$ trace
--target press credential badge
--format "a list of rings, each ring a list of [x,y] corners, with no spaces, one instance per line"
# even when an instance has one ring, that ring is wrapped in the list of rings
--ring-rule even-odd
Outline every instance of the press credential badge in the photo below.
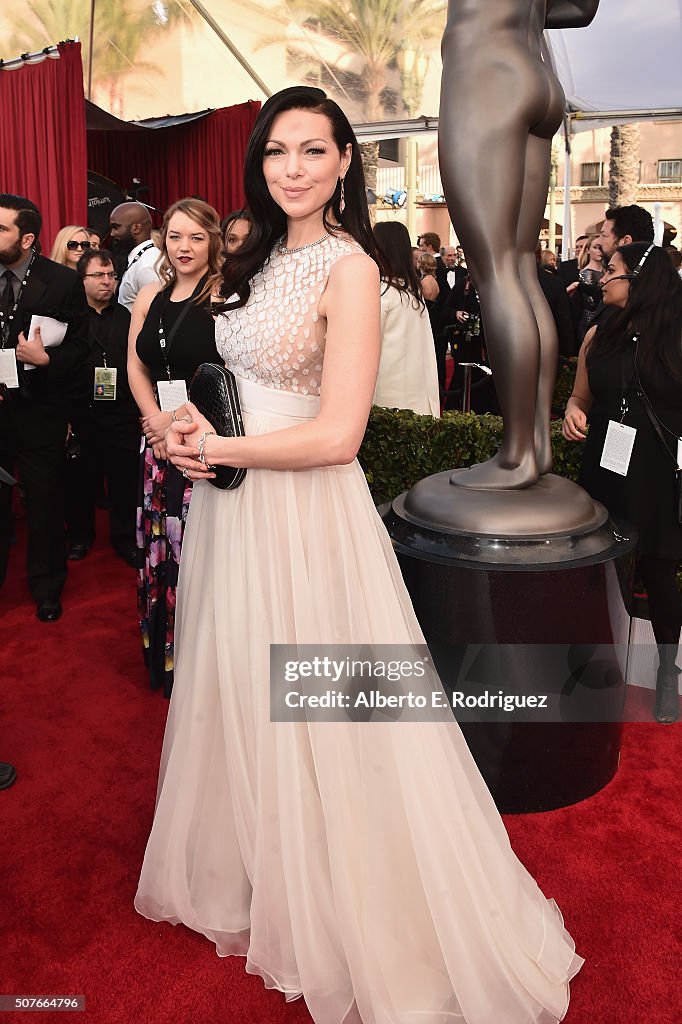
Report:
[[[169,381],[157,381],[157,387],[160,407],[161,411],[166,412],[174,410],[188,401],[188,397],[186,383],[184,380],[171,380]]]
[[[117,374],[117,368],[95,367],[93,396],[95,401],[112,401],[116,399]]]
[[[630,461],[637,431],[633,427],[611,420],[609,422],[600,462],[601,467],[623,476],[627,476]]]
[[[8,388],[18,388],[19,386],[16,353],[14,349],[2,349],[0,352],[0,384],[4,384]]]

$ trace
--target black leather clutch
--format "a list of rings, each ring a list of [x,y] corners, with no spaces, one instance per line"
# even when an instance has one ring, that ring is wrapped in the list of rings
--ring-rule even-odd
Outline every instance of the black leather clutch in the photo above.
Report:
[[[212,363],[202,363],[197,369],[190,384],[189,397],[199,411],[211,424],[217,435],[225,437],[244,436],[245,432],[243,426],[240,403],[234,374],[224,366]],[[241,484],[246,474],[246,469],[226,466],[217,466],[212,468],[216,475],[208,481],[218,489],[234,489]]]

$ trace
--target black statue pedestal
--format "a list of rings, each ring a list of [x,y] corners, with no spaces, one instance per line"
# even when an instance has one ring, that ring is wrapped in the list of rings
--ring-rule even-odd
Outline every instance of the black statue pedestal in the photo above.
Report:
[[[635,538],[610,522],[606,510],[572,482],[549,475],[524,492],[481,492],[451,485],[448,472],[425,479],[395,500],[384,517],[418,618],[447,693],[453,689],[448,667],[461,667],[464,645],[497,645],[487,650],[512,652],[513,671],[544,671],[543,682],[567,711],[564,720],[538,721],[467,721],[454,709],[472,754],[501,812],[516,813],[547,810],[573,804],[599,791],[614,777],[619,761],[625,683],[619,671],[595,692],[595,720],[585,710],[585,673],[589,671],[590,655],[601,645],[627,645],[630,619],[629,605]],[[583,690],[582,709],[575,718],[575,705],[564,704],[563,695],[572,691],[573,683]],[[545,505],[547,521],[557,520],[548,533],[537,532]],[[506,677],[493,680],[505,690],[514,681]],[[558,669],[552,651],[561,651],[563,669]],[[513,508],[505,527],[505,508]]]

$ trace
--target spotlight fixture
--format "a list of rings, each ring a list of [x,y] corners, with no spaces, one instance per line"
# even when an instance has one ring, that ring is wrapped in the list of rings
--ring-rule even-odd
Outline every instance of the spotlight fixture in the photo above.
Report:
[[[395,207],[400,208],[404,207],[407,201],[407,192],[404,190],[388,190],[384,196],[384,200],[392,206]]]

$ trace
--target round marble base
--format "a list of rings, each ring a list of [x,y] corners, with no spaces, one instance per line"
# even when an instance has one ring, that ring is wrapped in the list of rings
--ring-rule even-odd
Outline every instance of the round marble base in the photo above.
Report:
[[[455,486],[451,483],[452,471],[446,471],[421,480],[392,503],[393,515],[390,530],[394,540],[411,548],[422,547],[425,553],[451,559],[500,564],[558,563],[597,556],[613,549],[614,532],[609,523],[607,511],[575,483],[552,474],[545,475],[533,486],[520,490],[478,490]]]
[[[543,477],[535,487],[522,491],[476,491],[449,485],[450,471],[425,479],[393,502],[384,516],[412,602],[447,692],[450,687],[448,672],[459,664],[460,649],[473,645],[515,645],[517,676],[492,677],[493,686],[523,692],[529,678],[526,645],[564,645],[581,654],[602,645],[627,645],[635,533],[627,524],[610,522],[605,510],[576,485],[554,476]],[[533,812],[566,806],[593,795],[612,779],[618,768],[625,683],[620,677],[615,684],[593,696],[606,700],[606,710],[598,722],[577,715],[558,722],[460,722],[462,732],[501,813]],[[583,684],[582,670],[569,674],[548,668],[541,680],[549,693],[567,687],[577,696]],[[581,711],[591,708],[591,691],[587,689]],[[463,688],[456,671],[457,688]]]

